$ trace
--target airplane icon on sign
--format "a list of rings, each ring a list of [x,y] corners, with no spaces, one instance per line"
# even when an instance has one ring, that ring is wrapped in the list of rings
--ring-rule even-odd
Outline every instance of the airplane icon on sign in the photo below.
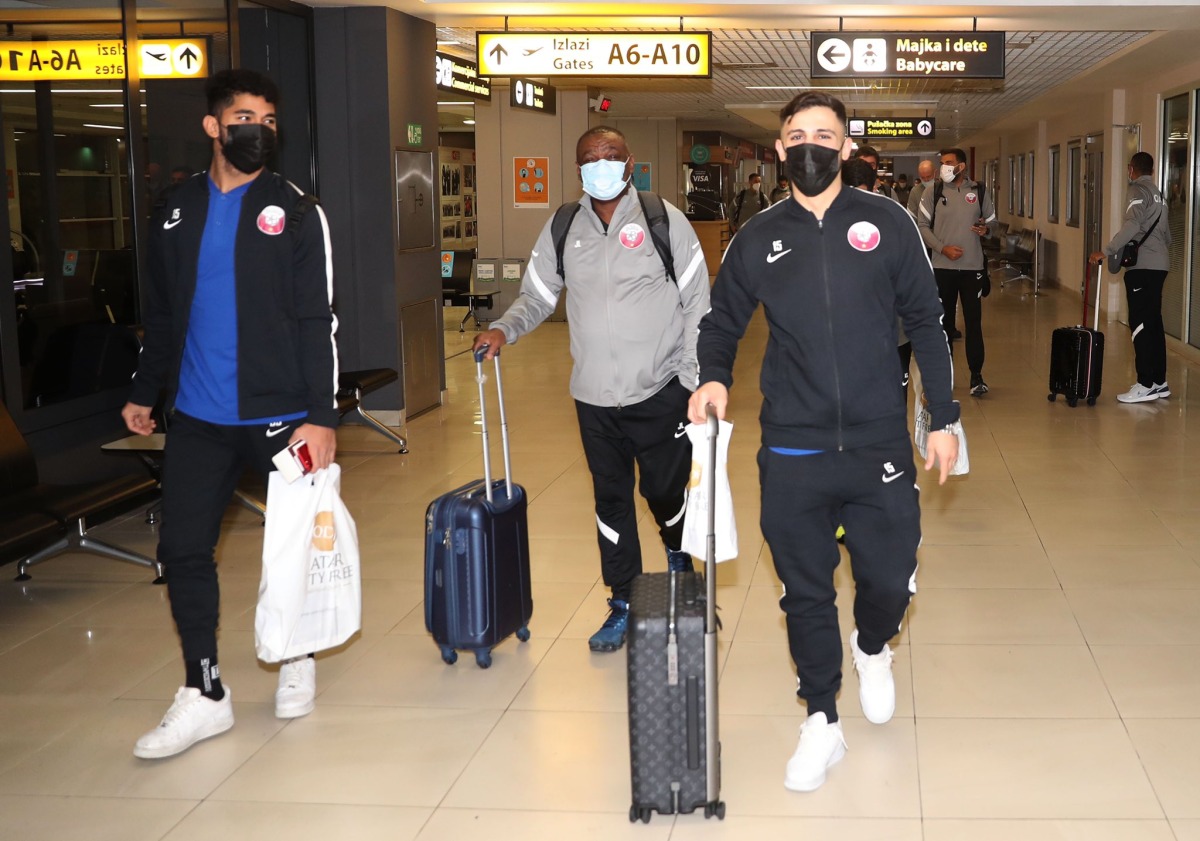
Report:
[[[542,50],[544,48],[542,47],[531,49],[524,49],[524,56],[528,57]]]

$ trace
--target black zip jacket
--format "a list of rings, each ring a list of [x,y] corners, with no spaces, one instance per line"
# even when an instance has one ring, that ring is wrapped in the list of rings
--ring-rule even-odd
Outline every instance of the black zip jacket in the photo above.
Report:
[[[308,422],[335,429],[339,420],[336,399],[337,364],[335,335],[337,322],[332,312],[332,268],[328,226],[322,209],[316,204],[291,225],[287,219],[303,193],[280,175],[264,170],[251,184],[243,198],[235,244],[239,416],[246,420],[306,412]],[[151,221],[147,285],[144,291],[144,341],[129,400],[145,407],[154,405],[162,388],[167,390],[167,409],[173,409],[196,282],[201,240],[207,217],[209,197],[208,173],[199,173],[173,190]]]
[[[733,239],[725,255],[711,295],[711,310],[701,322],[697,349],[701,383],[715,381],[730,387],[737,345],[757,305],[762,303],[770,330],[759,383],[764,397],[760,418],[764,445],[791,448],[841,450],[865,446],[908,434],[906,408],[897,355],[897,314],[912,342],[931,409],[934,430],[959,420],[959,405],[952,400],[952,370],[949,350],[941,325],[942,308],[929,261],[913,220],[897,202],[883,196],[843,187],[821,220],[793,200],[782,201],[752,218]]]

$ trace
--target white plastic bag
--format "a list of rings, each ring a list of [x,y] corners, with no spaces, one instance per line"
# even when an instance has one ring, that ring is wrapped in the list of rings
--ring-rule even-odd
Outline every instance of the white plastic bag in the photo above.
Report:
[[[706,424],[690,424],[685,430],[692,444],[692,461],[684,519],[682,549],[700,561],[707,556],[707,546],[709,499],[709,483],[707,474],[710,448]],[[727,421],[719,421],[715,470],[716,507],[715,526],[715,561],[719,563],[737,557],[737,532],[727,468],[727,455],[733,424]]]
[[[336,463],[289,484],[277,471],[269,476],[262,573],[255,622],[257,656],[264,662],[276,662],[335,647],[345,642],[361,628],[361,573],[356,526],[340,497],[340,468]]]
[[[927,458],[927,445],[931,422],[931,415],[928,408],[926,396],[922,393],[918,402],[914,423],[914,442],[922,458]],[[960,420],[951,425],[950,429],[958,440],[958,453],[956,461],[949,471],[950,475],[964,475],[968,473],[970,468],[966,436]]]

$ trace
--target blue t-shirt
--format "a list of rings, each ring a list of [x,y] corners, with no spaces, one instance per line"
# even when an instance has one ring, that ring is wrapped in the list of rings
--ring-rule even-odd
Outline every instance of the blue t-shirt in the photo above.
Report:
[[[210,196],[207,216],[201,242],[194,293],[180,373],[176,407],[187,415],[211,423],[225,425],[248,425],[293,420],[305,417],[305,412],[276,417],[243,420],[239,417],[237,307],[235,281],[235,247],[242,202],[250,183],[223,194],[210,177],[208,181]]]

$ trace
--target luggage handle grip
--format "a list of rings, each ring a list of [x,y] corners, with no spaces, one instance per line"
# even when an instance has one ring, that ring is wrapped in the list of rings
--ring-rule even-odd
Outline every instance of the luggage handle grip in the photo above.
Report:
[[[486,499],[490,504],[494,499],[493,494],[491,472],[489,438],[484,384],[486,380],[483,370],[483,360],[489,345],[485,343],[472,352],[476,364],[480,406],[480,421],[484,464],[485,494]],[[501,427],[503,459],[505,472],[505,486],[507,497],[511,501],[513,494],[511,475],[511,461],[508,429],[502,383],[500,359],[500,350],[498,347],[493,357],[495,368],[495,375]]]
[[[480,363],[484,362],[485,355],[490,346],[489,344],[485,343],[474,350],[473,354],[475,362]],[[494,356],[497,357],[501,354],[499,347],[495,352]]]

